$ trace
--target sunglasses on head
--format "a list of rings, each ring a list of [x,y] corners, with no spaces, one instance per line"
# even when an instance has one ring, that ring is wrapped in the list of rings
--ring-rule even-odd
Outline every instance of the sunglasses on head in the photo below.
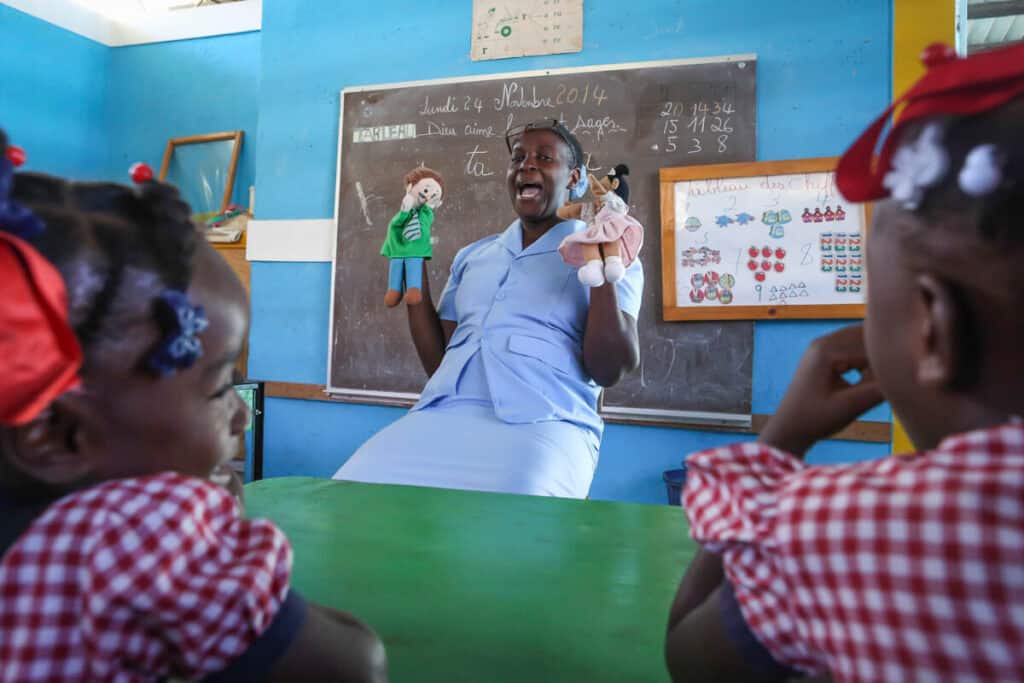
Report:
[[[574,143],[568,138],[568,131],[563,123],[557,119],[546,119],[512,127],[507,130],[505,137],[507,147],[510,154],[512,153],[512,148],[514,140],[531,131],[550,131],[557,135],[565,142],[573,156],[573,166],[577,163]]]

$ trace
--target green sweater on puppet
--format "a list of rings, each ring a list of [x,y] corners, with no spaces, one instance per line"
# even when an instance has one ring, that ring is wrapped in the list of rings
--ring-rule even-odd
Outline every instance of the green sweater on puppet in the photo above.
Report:
[[[431,231],[434,221],[434,211],[441,205],[444,192],[443,180],[440,174],[426,167],[417,167],[404,176],[405,192],[399,211],[389,223],[386,237],[381,250],[382,255],[389,258],[388,287],[384,299],[385,306],[393,307],[403,300],[411,306],[422,303],[422,274],[425,267],[425,259],[432,258]]]
[[[432,251],[430,237],[430,229],[434,219],[434,210],[427,203],[416,208],[400,211],[390,221],[386,238],[381,250],[381,254],[389,258],[432,258]]]

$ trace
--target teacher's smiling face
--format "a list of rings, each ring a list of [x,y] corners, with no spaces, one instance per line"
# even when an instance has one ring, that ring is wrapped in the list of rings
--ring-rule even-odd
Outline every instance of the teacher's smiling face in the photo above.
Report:
[[[513,207],[522,221],[527,224],[554,223],[558,221],[555,211],[567,201],[569,188],[579,180],[579,170],[570,167],[573,161],[573,154],[567,143],[556,133],[546,130],[531,130],[520,136],[512,146],[511,156],[507,176],[507,183]]]

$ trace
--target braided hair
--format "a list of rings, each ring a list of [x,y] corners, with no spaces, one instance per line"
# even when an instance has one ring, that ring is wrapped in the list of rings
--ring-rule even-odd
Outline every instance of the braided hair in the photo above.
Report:
[[[135,187],[103,182],[74,182],[43,174],[26,172],[15,174],[10,197],[32,211],[45,225],[45,229],[27,240],[57,267],[65,281],[68,294],[69,318],[85,354],[85,369],[110,357],[122,362],[127,348],[137,349],[139,323],[153,325],[162,338],[174,323],[163,312],[156,295],[169,288],[186,291],[192,277],[192,261],[200,236],[190,218],[190,209],[173,186],[151,180]],[[0,159],[7,153],[8,138],[0,129]],[[131,365],[141,368],[141,358],[135,358]]]

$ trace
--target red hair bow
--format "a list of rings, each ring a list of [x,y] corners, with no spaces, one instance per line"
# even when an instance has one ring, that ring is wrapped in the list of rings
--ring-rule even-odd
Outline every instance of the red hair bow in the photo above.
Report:
[[[879,116],[842,156],[836,168],[836,183],[843,196],[850,201],[863,202],[889,196],[881,181],[890,169],[890,161],[901,130],[911,122],[938,114],[968,115],[991,110],[1024,93],[1024,43],[959,59],[950,47],[938,44],[929,46],[922,55],[922,60],[928,69],[923,77]],[[899,108],[895,122],[876,157],[875,152],[880,138],[892,112]]]
[[[17,425],[31,421],[59,395],[80,383],[78,372],[82,362],[82,352],[68,320],[68,305],[64,282],[56,268],[28,243],[0,229],[0,424]]]

